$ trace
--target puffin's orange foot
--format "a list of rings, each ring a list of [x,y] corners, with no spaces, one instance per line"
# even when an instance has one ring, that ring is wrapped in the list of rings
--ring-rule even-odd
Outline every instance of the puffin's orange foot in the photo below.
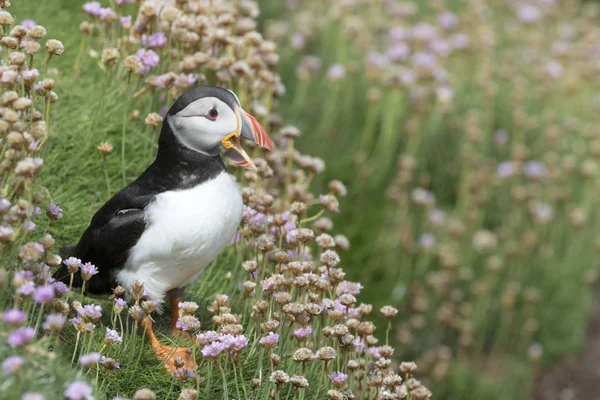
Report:
[[[152,321],[148,316],[142,320],[142,327],[144,328],[149,339],[152,347],[155,353],[164,364],[168,372],[172,374],[177,368],[175,365],[175,360],[180,356],[183,361],[183,365],[177,366],[195,370],[197,366],[191,352],[188,348],[182,347],[165,346],[160,343],[154,334],[152,328]]]
[[[181,347],[177,347],[165,346],[161,345],[153,348],[157,356],[163,363],[165,367],[170,374],[173,374],[177,368],[186,368],[194,371],[197,366],[192,356],[192,352],[187,348]],[[183,361],[183,365],[175,365],[175,360],[180,357]]]

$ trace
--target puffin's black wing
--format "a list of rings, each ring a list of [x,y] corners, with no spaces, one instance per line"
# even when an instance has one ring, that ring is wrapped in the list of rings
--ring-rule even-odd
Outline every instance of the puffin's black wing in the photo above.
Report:
[[[92,262],[100,272],[86,283],[86,291],[93,294],[102,294],[109,293],[116,285],[114,280],[116,271],[124,265],[130,250],[138,241],[146,227],[144,208],[154,196],[141,194],[139,186],[134,183],[115,195],[94,215],[89,226],[82,236],[78,244],[68,249],[63,257],[75,257],[80,259],[84,262]],[[68,283],[70,276],[64,264],[55,276],[63,282]],[[81,279],[80,274],[75,274],[74,281],[74,286],[81,286]]]

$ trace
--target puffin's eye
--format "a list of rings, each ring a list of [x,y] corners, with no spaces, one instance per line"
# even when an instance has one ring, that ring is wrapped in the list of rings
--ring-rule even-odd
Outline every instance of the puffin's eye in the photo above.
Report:
[[[206,117],[214,121],[218,118],[219,114],[215,107],[211,109],[211,111],[210,109],[206,115]]]

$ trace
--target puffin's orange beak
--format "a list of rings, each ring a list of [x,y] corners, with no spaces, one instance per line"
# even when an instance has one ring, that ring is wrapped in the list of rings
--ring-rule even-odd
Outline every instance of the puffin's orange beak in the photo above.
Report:
[[[260,146],[270,151],[272,150],[272,143],[265,130],[259,122],[252,116],[237,106],[235,110],[238,123],[238,127],[237,132],[230,133],[222,142],[222,146],[226,149],[225,156],[236,166],[249,169],[256,171],[256,167],[246,152],[242,148],[239,140],[240,136],[255,143]]]

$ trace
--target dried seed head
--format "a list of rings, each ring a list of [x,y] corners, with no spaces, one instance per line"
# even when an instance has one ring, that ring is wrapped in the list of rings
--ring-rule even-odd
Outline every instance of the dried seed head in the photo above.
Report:
[[[141,69],[143,65],[141,59],[138,57],[134,55],[128,55],[124,60],[124,66],[125,68],[129,73],[136,74],[140,73]]]
[[[253,307],[253,311],[261,315],[265,313],[269,310],[269,304],[267,301],[261,300],[262,301],[257,301],[256,303]]]
[[[299,129],[293,126],[285,126],[287,127],[283,127],[281,131],[281,135],[285,138],[290,139],[294,139],[301,135]]]
[[[19,40],[13,37],[9,36],[4,36],[0,41],[4,46],[10,49],[17,49],[17,48],[19,44]]]
[[[99,152],[105,156],[109,154],[113,151],[113,145],[108,142],[101,142],[98,146],[97,148]]]
[[[335,350],[331,347],[326,346],[328,347],[323,347],[319,349],[316,353],[315,358],[319,359],[323,361],[329,361],[335,359],[336,355],[336,354]]]
[[[282,264],[288,262],[289,258],[289,256],[287,252],[283,251],[279,251],[274,254],[274,258],[277,263]]]
[[[274,243],[271,239],[264,235],[255,240],[255,245],[261,252],[265,253],[271,251],[275,248],[275,244]]]
[[[157,113],[151,112],[153,113],[149,113],[145,119],[145,123],[155,128],[163,121],[163,118]]]
[[[175,7],[171,6],[167,6],[162,9],[162,10],[160,14],[160,17],[164,20],[170,23],[174,22],[179,18],[181,13],[180,10]]]
[[[61,41],[53,39],[51,39],[46,42],[46,48],[49,53],[53,55],[59,55],[63,54],[64,50],[64,46]]]
[[[9,56],[9,64],[12,65],[17,66],[19,67],[24,65],[25,63],[26,57],[24,53],[18,52],[11,52]]]
[[[92,33],[94,25],[91,23],[87,21],[82,21],[79,26],[80,31],[85,35],[88,35]]]
[[[351,306],[356,303],[356,299],[353,295],[349,294],[344,294],[339,297],[339,299],[340,303],[348,307]]]
[[[288,374],[283,371],[279,370],[272,372],[270,376],[270,381],[275,384],[278,385],[286,383],[288,383],[290,379]]]
[[[303,389],[308,387],[309,386],[309,382],[308,381],[305,377],[296,375],[297,376],[292,376],[290,379],[291,384],[296,388],[301,388]]]
[[[337,390],[329,390],[327,393],[328,399],[333,400],[345,400],[343,393]]]
[[[305,228],[301,228],[297,230],[297,239],[302,242],[305,243],[313,239],[314,237],[314,233],[311,229]]]
[[[360,365],[358,361],[356,360],[348,360],[347,365],[348,370],[353,371],[355,371],[359,369]]]
[[[307,210],[307,205],[302,202],[296,201],[291,204],[290,208],[290,212],[298,216],[301,216],[305,214]]]
[[[357,332],[362,336],[367,336],[372,335],[375,329],[375,325],[370,321],[362,321],[359,325],[357,329]]]
[[[269,356],[270,361],[273,366],[275,366],[279,365],[280,361],[280,356],[274,353],[271,353]]]
[[[314,228],[319,232],[325,232],[329,231],[334,228],[333,227],[333,223],[329,218],[323,217],[314,222]]]
[[[416,363],[412,362],[402,362],[400,365],[400,371],[404,374],[412,375],[417,369],[417,367]]]
[[[46,30],[43,26],[37,25],[28,30],[27,33],[28,36],[35,40],[38,40],[42,38],[46,35],[47,31]]]
[[[128,313],[130,317],[137,321],[141,321],[144,316],[144,313],[141,307],[137,305],[133,305],[129,310]]]
[[[291,300],[291,295],[287,292],[277,292],[274,296],[275,301],[281,306],[288,304]]]
[[[22,46],[25,52],[29,55],[33,55],[37,53],[38,53],[41,48],[41,46],[38,42],[32,41],[27,41],[22,44]]]
[[[1,11],[0,12],[0,25],[4,26],[8,26],[13,24],[14,20],[12,16],[9,12],[3,10]]]
[[[305,362],[313,360],[315,357],[314,353],[309,349],[307,348],[300,348],[293,353],[293,360],[297,362]]]
[[[328,194],[324,195],[320,195],[320,202],[323,207],[328,211],[330,212],[337,213],[339,212],[339,203],[336,197],[332,194]]]
[[[114,48],[106,48],[102,50],[101,58],[101,62],[106,66],[110,68],[116,64],[120,56],[118,49]]]
[[[398,310],[392,306],[386,305],[380,309],[380,311],[386,319],[390,319],[396,316],[398,312]]]
[[[259,387],[261,383],[259,379],[255,378],[254,377],[251,381],[251,386],[254,390],[255,389]]]
[[[243,268],[246,272],[251,273],[255,272],[257,269],[257,264],[255,260],[254,260],[243,261],[242,266]]]
[[[418,400],[427,400],[431,398],[432,394],[430,390],[423,386],[422,386],[410,391],[410,393],[411,399]]]
[[[337,252],[333,250],[326,250],[321,254],[320,258],[321,262],[322,262],[329,267],[334,267],[339,264],[340,260],[340,258]]]
[[[156,400],[156,395],[152,390],[146,388],[142,389],[141,389],[134,393],[133,400]]]
[[[10,32],[10,36],[20,39],[24,37],[27,33],[27,29],[24,27],[20,25],[16,25],[18,26],[14,26]]]
[[[321,233],[316,239],[318,246],[322,248],[331,248],[336,246],[336,244],[334,238],[328,234],[324,233]]]

